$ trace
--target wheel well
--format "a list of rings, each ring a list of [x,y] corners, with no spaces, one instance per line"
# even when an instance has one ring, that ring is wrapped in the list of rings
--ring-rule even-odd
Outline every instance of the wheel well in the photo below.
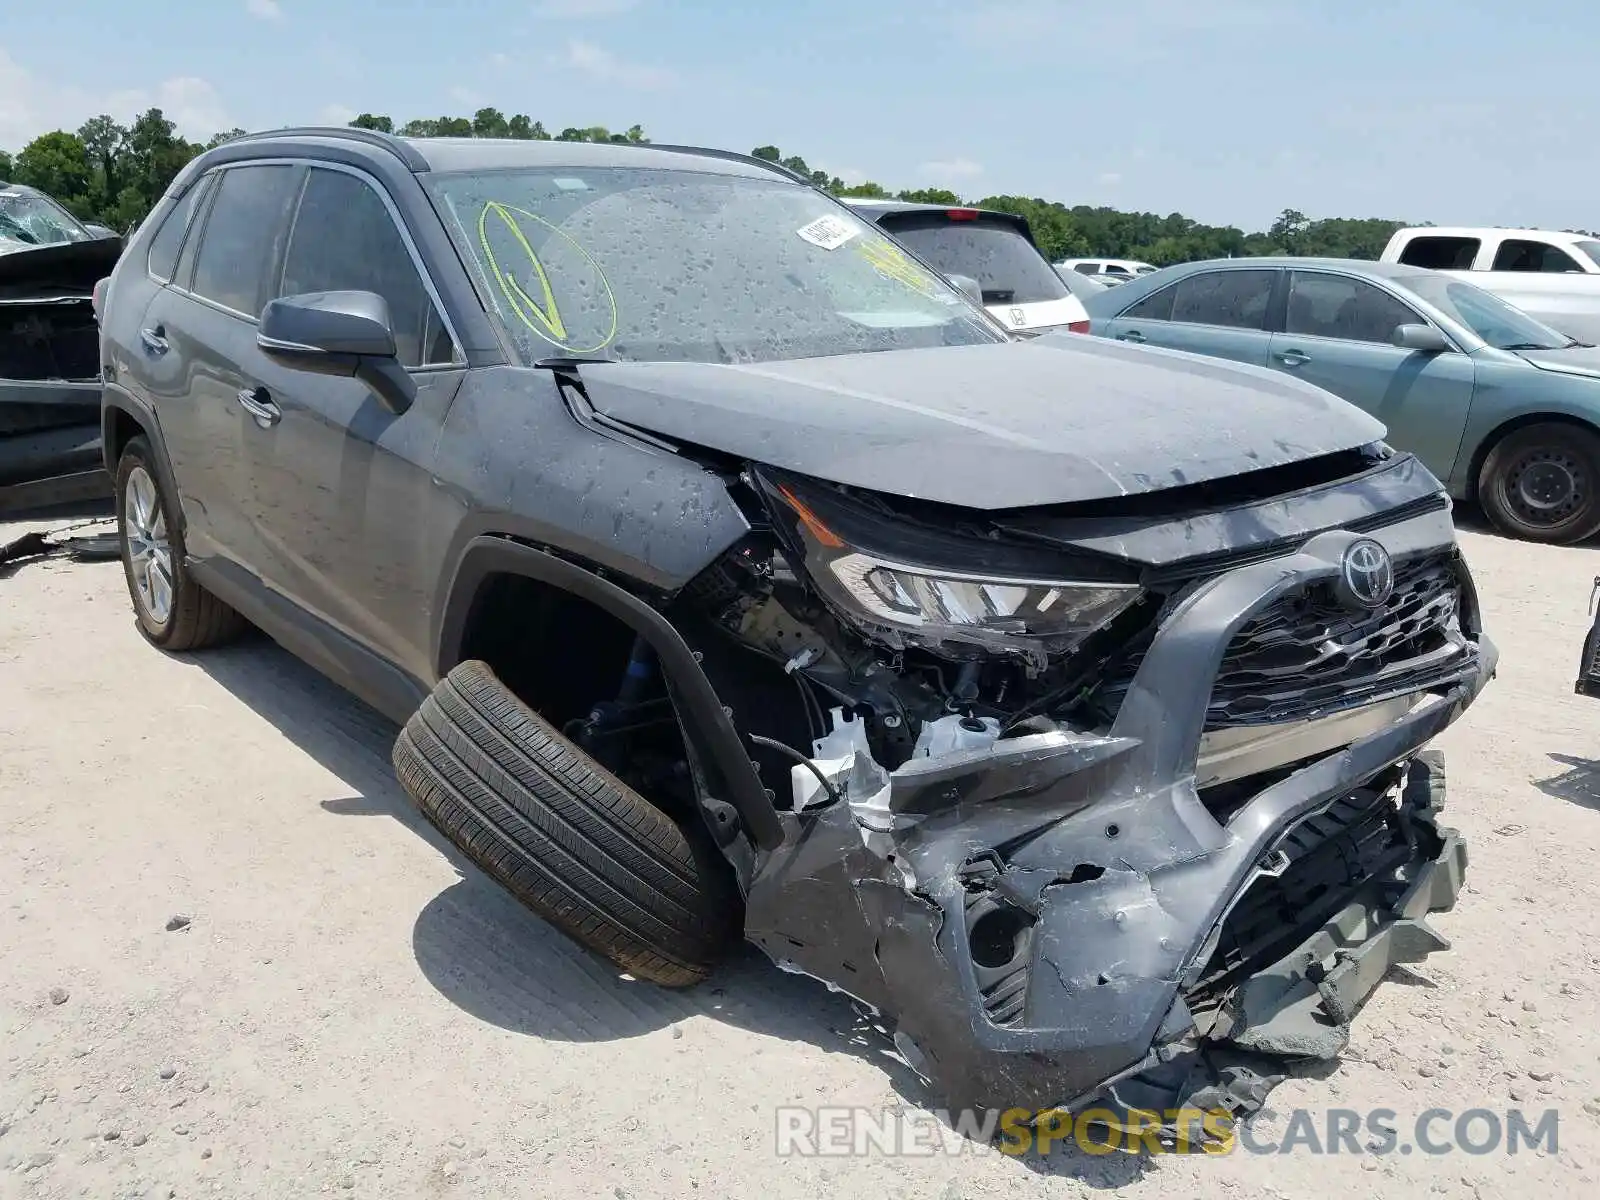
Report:
[[[617,698],[637,635],[633,628],[598,606],[559,587],[526,576],[493,573],[483,581],[472,604],[461,644],[460,660],[482,659],[517,697],[559,729],[588,715],[597,704]]]
[[[1561,424],[1576,427],[1600,437],[1600,429],[1583,419],[1566,414],[1552,413],[1533,413],[1510,419],[1497,427],[1480,442],[1473,455],[1466,481],[1466,495],[1473,501],[1478,500],[1478,484],[1483,465],[1495,446],[1517,430],[1540,424]]]
[[[114,474],[123,451],[129,441],[147,432],[134,416],[123,409],[113,407],[108,409],[102,428],[105,461],[109,472]]]

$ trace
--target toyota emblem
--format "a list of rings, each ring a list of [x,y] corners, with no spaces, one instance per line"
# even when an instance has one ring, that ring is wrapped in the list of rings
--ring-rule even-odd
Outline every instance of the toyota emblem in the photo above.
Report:
[[[1393,565],[1389,553],[1379,542],[1368,538],[1361,538],[1350,543],[1344,551],[1340,561],[1339,598],[1346,607],[1373,609],[1382,605],[1389,599],[1394,587]]]

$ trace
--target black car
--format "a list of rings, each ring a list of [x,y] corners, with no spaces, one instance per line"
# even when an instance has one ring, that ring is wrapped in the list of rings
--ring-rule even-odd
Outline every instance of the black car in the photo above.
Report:
[[[98,335],[92,303],[95,283],[110,273],[122,250],[122,240],[102,229],[86,226],[48,195],[31,187],[0,181],[0,514],[109,495],[109,484],[102,467]]]
[[[641,979],[679,987],[700,981],[739,937],[884,1013],[904,1054],[954,1106],[1253,1107],[1296,1058],[1334,1056],[1386,963],[1443,946],[1421,918],[1454,902],[1466,863],[1463,842],[1436,820],[1443,778],[1424,746],[1472,702],[1496,665],[1440,484],[1413,458],[1387,449],[1378,422],[1308,384],[1226,364],[1072,335],[1014,339],[916,256],[825,194],[763,160],[695,148],[400,138],[358,130],[312,128],[241,137],[202,154],[181,173],[112,276],[102,312],[103,421],[134,615],[156,647],[189,651],[233,637],[247,619],[401,724],[393,756],[401,781],[437,827],[537,913]]]

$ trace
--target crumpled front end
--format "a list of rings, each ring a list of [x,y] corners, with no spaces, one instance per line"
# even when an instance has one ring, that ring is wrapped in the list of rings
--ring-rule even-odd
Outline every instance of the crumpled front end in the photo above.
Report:
[[[1096,694],[1114,709],[1103,724],[1038,719],[1002,738],[1000,721],[955,713],[922,724],[913,754],[891,770],[877,762],[862,721],[835,709],[832,730],[792,772],[786,843],[762,861],[748,890],[746,933],[783,967],[818,977],[889,1016],[900,1051],[950,1106],[992,1109],[1225,1109],[1244,1116],[1297,1061],[1336,1057],[1359,1007],[1388,969],[1447,946],[1427,917],[1454,905],[1467,860],[1463,841],[1437,822],[1444,768],[1427,743],[1461,714],[1495,671],[1496,650],[1480,632],[1471,581],[1457,555],[1448,511],[1437,507],[1363,533],[1329,529],[1277,554],[1248,556],[1178,590],[1121,678],[1103,679]],[[1394,562],[1394,592],[1381,604],[1351,612],[1339,596],[1352,542],[1379,542]]]

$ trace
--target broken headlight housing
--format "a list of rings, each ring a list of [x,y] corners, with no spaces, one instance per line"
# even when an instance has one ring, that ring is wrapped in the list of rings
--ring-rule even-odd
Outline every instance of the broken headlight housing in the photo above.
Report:
[[[1115,579],[1071,578],[1058,561],[1007,555],[990,543],[906,526],[867,512],[848,512],[837,499],[808,494],[805,499],[788,483],[772,486],[768,492],[787,512],[787,531],[803,552],[806,573],[826,599],[852,623],[868,627],[890,644],[914,643],[926,646],[963,642],[1027,657],[1037,663],[1070,650],[1138,601],[1144,593],[1138,584]],[[892,538],[902,552],[889,556],[876,549]]]

